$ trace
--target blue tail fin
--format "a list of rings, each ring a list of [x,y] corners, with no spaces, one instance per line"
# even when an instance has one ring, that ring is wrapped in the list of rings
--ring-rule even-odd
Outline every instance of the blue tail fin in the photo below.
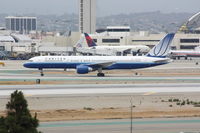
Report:
[[[84,33],[88,46],[88,47],[92,47],[97,46],[93,39],[86,33]]]
[[[173,33],[169,33],[171,34],[167,34],[158,44],[154,46],[146,56],[155,57],[160,57],[162,58],[167,56],[170,50],[170,46],[175,34]]]

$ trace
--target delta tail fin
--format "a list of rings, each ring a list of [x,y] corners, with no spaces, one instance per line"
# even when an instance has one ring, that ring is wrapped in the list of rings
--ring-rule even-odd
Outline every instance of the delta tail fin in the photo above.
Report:
[[[88,45],[88,47],[92,47],[97,46],[93,39],[86,33],[84,33],[86,41]]]
[[[170,50],[170,46],[174,37],[175,33],[170,33],[168,34],[161,40],[160,41],[157,45],[154,46],[146,56],[155,57],[159,57],[163,58],[167,56]]]

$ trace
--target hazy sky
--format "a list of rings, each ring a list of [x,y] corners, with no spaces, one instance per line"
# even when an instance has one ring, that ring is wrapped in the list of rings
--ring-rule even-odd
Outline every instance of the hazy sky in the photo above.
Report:
[[[171,12],[190,12],[194,13],[200,11],[200,0],[97,0],[97,12],[98,16],[103,16],[113,14],[125,13],[146,12],[152,11]],[[78,0],[0,0],[0,13],[7,13],[11,15],[18,15],[30,13],[43,14],[55,14],[74,13],[78,13]]]

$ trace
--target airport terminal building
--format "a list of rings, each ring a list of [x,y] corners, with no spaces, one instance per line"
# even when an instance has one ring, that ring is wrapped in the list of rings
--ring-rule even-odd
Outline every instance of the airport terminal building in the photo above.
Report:
[[[71,55],[75,51],[74,49],[79,39],[85,36],[80,32],[82,31],[72,32],[69,36],[51,35],[42,36],[41,40],[33,41],[29,41],[28,44],[23,41],[15,42],[18,40],[25,40],[23,39],[19,39],[19,35],[17,35],[18,38],[13,34],[11,38],[10,33],[4,30],[0,30],[0,38],[1,46],[5,46],[4,50],[8,49],[7,46],[12,46],[12,51],[16,47],[23,45],[25,53],[30,51],[50,54],[53,53],[65,53],[65,55]],[[136,32],[128,26],[108,26],[104,29],[97,29],[95,33],[90,33],[90,35],[99,46],[103,45],[107,46],[140,45],[146,45],[151,48],[161,40],[167,33],[162,33],[154,34],[147,31],[142,31]],[[180,29],[176,34],[173,40],[172,49],[191,50],[200,45],[200,21],[199,23],[200,12],[191,17]],[[7,28],[12,34],[12,31],[16,31],[17,33],[24,32],[28,32],[32,30],[36,30],[37,28],[36,23],[37,25],[37,19],[34,17],[6,17],[6,24]],[[34,43],[35,50],[27,50],[26,46],[32,48]],[[82,43],[87,46],[86,40]]]
[[[99,45],[119,46],[122,45],[146,45],[150,47],[152,47],[160,41],[166,34],[167,33],[152,34],[147,31],[131,32],[131,31],[130,27],[126,26],[109,26],[104,32],[91,35],[95,42]],[[196,34],[192,33],[188,34],[189,33],[178,32],[175,37],[173,41],[173,49],[193,49],[198,46],[200,45],[200,34]]]
[[[10,16],[5,18],[6,24],[6,29],[11,31],[12,32],[17,32],[22,34],[25,33],[27,34],[28,33],[31,31],[36,31],[37,29],[37,18],[35,17],[18,17]]]

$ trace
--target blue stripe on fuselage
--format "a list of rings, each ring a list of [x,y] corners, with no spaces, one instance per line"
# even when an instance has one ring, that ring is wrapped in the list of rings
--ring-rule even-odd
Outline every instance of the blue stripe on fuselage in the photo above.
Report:
[[[85,65],[90,67],[92,67],[88,65],[93,64],[95,63],[77,63],[61,62],[63,63],[59,62],[58,63],[54,62],[42,62],[38,63],[34,62],[29,62],[31,63],[26,63],[25,62],[24,67],[28,68],[32,68],[43,69],[43,68],[48,69],[63,69],[61,68],[77,69],[75,68],[79,65]],[[116,63],[112,64],[112,65],[102,69],[104,69],[104,70],[121,69],[135,69],[151,67],[161,65],[166,64],[168,63]]]
[[[160,65],[167,64],[165,63],[116,63],[106,68],[105,69],[105,70],[120,69],[135,69],[146,68]]]
[[[39,62],[35,63],[37,62],[29,62],[31,63],[26,63],[25,62],[24,67],[29,68],[48,68],[46,69],[50,68],[48,69],[53,68],[59,68],[57,69],[66,68],[76,68],[77,65],[83,64],[85,63],[69,63],[61,62],[63,63],[59,62],[58,63],[54,62],[43,62],[37,63]]]

